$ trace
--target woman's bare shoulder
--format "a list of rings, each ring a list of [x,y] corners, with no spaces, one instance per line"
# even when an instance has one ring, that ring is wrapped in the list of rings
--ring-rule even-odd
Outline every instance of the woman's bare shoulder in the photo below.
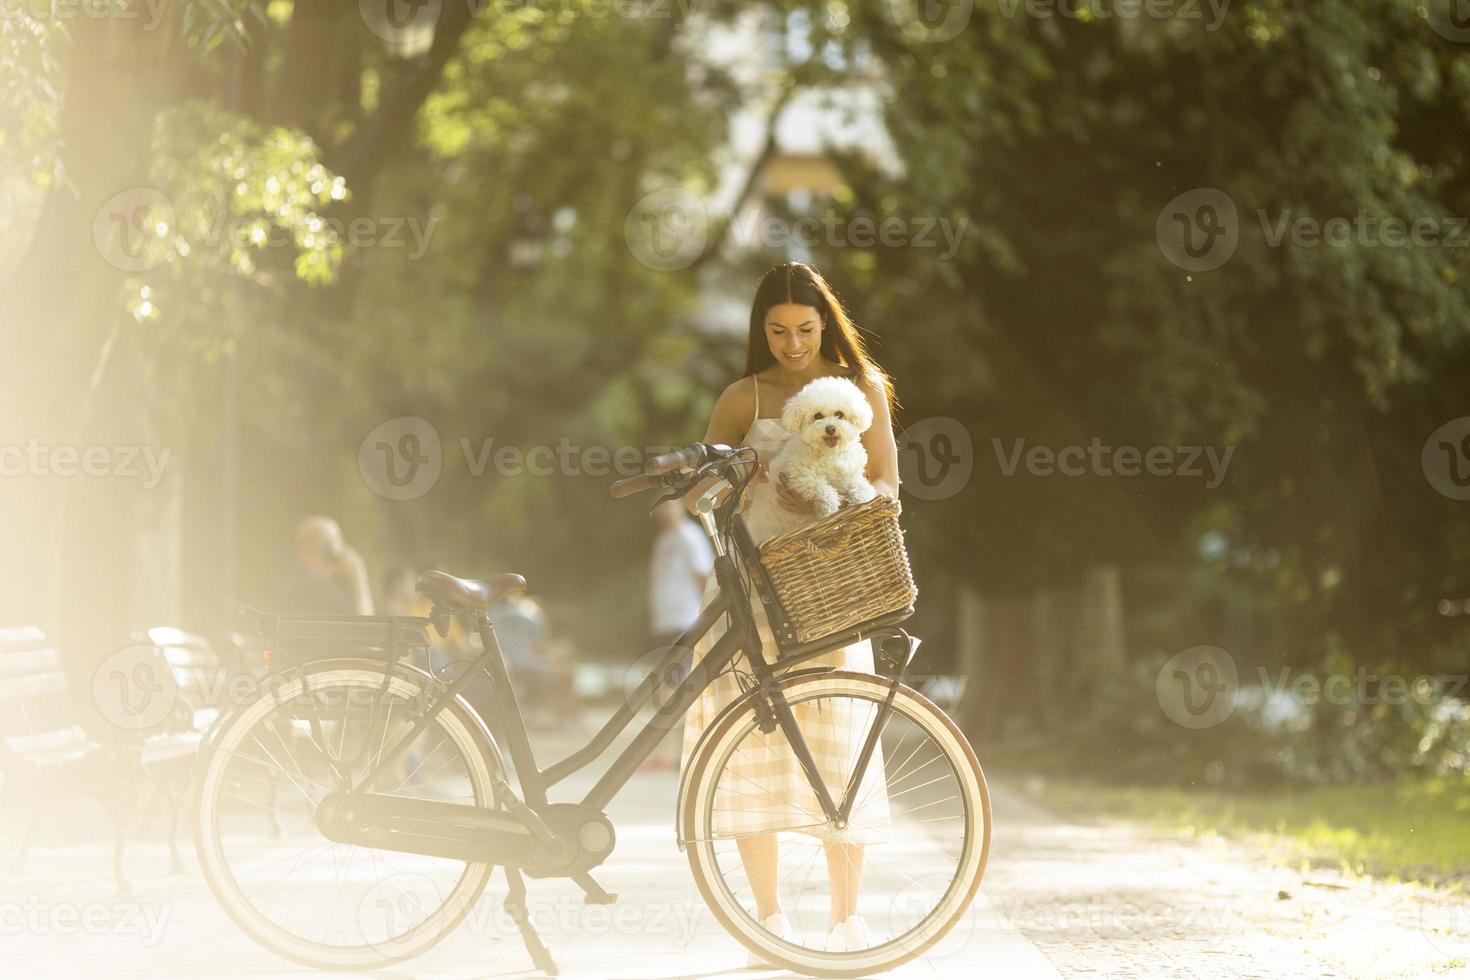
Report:
[[[706,439],[735,445],[742,440],[755,409],[754,378],[748,375],[735,380],[721,392],[715,403]]]
[[[731,409],[738,409],[744,407],[754,408],[755,396],[756,375],[744,375],[727,386],[719,397],[719,403],[726,403]]]

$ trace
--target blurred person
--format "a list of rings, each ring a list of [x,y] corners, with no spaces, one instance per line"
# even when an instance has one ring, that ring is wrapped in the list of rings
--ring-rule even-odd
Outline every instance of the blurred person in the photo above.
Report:
[[[390,567],[384,574],[381,581],[381,614],[392,616],[425,616],[429,606],[428,601],[419,596],[416,588],[417,572],[407,565],[397,564]]]
[[[295,561],[282,586],[279,607],[285,612],[337,615],[373,615],[375,606],[365,563],[358,552],[346,543],[338,523],[329,516],[316,515],[302,520],[295,530]]]
[[[649,613],[650,631],[654,649],[663,649],[672,645],[697,619],[702,607],[702,595],[706,580],[713,570],[714,556],[712,546],[701,528],[690,519],[682,502],[675,499],[664,501],[655,510],[657,532],[650,561],[649,590]],[[692,665],[692,650],[686,650],[667,680],[669,686],[677,686],[688,674]]]
[[[553,662],[549,654],[549,619],[538,597],[523,595],[508,596],[492,606],[489,611],[495,634],[517,689],[524,697],[523,704],[538,716],[538,722],[555,725],[569,720],[565,710],[570,706],[561,695],[570,682],[566,671]]]
[[[713,549],[702,529],[690,519],[682,502],[676,499],[663,502],[655,508],[656,534],[650,559],[649,576],[649,630],[652,650],[663,651],[674,644],[686,629],[696,621],[701,610],[704,585],[713,569],[714,557]],[[671,691],[686,678],[692,667],[693,649],[688,647],[668,669],[654,703],[659,708]],[[656,769],[678,768],[680,734],[676,730],[647,761],[646,767]]]
[[[380,614],[389,616],[427,617],[431,608],[428,600],[418,594],[416,585],[418,574],[416,570],[406,564],[394,564],[384,574],[381,581],[381,599]],[[429,632],[431,645],[427,650],[414,650],[414,664],[432,672],[453,658],[440,649],[446,643],[431,628]]]

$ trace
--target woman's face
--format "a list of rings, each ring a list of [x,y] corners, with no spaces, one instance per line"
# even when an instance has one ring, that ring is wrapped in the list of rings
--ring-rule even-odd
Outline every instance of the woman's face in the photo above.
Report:
[[[819,357],[822,329],[820,312],[812,306],[789,303],[772,305],[765,315],[765,334],[770,349],[778,364],[796,370],[813,365]]]

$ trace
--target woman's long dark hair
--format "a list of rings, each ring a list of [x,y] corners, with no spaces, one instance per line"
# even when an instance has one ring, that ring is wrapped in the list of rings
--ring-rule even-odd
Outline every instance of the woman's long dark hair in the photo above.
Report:
[[[793,261],[772,268],[762,278],[756,292],[751,311],[746,364],[743,376],[752,375],[776,363],[765,335],[765,318],[771,306],[783,304],[808,305],[818,310],[822,318],[821,355],[827,359],[852,369],[860,376],[868,376],[880,384],[886,395],[892,413],[896,418],[897,405],[892,381],[868,352],[857,325],[850,319],[835,293],[819,272],[804,263]]]

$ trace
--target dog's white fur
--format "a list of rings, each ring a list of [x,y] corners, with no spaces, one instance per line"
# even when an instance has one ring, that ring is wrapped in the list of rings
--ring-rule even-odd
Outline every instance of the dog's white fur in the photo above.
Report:
[[[744,518],[757,544],[775,535],[834,514],[839,508],[872,500],[877,493],[864,476],[868,458],[860,436],[873,424],[872,408],[859,386],[845,378],[830,376],[811,381],[787,401],[780,422],[792,434],[767,467],[772,488],[753,496]],[[816,513],[811,515],[791,512],[780,505],[775,488],[783,473],[792,491],[814,502]]]

